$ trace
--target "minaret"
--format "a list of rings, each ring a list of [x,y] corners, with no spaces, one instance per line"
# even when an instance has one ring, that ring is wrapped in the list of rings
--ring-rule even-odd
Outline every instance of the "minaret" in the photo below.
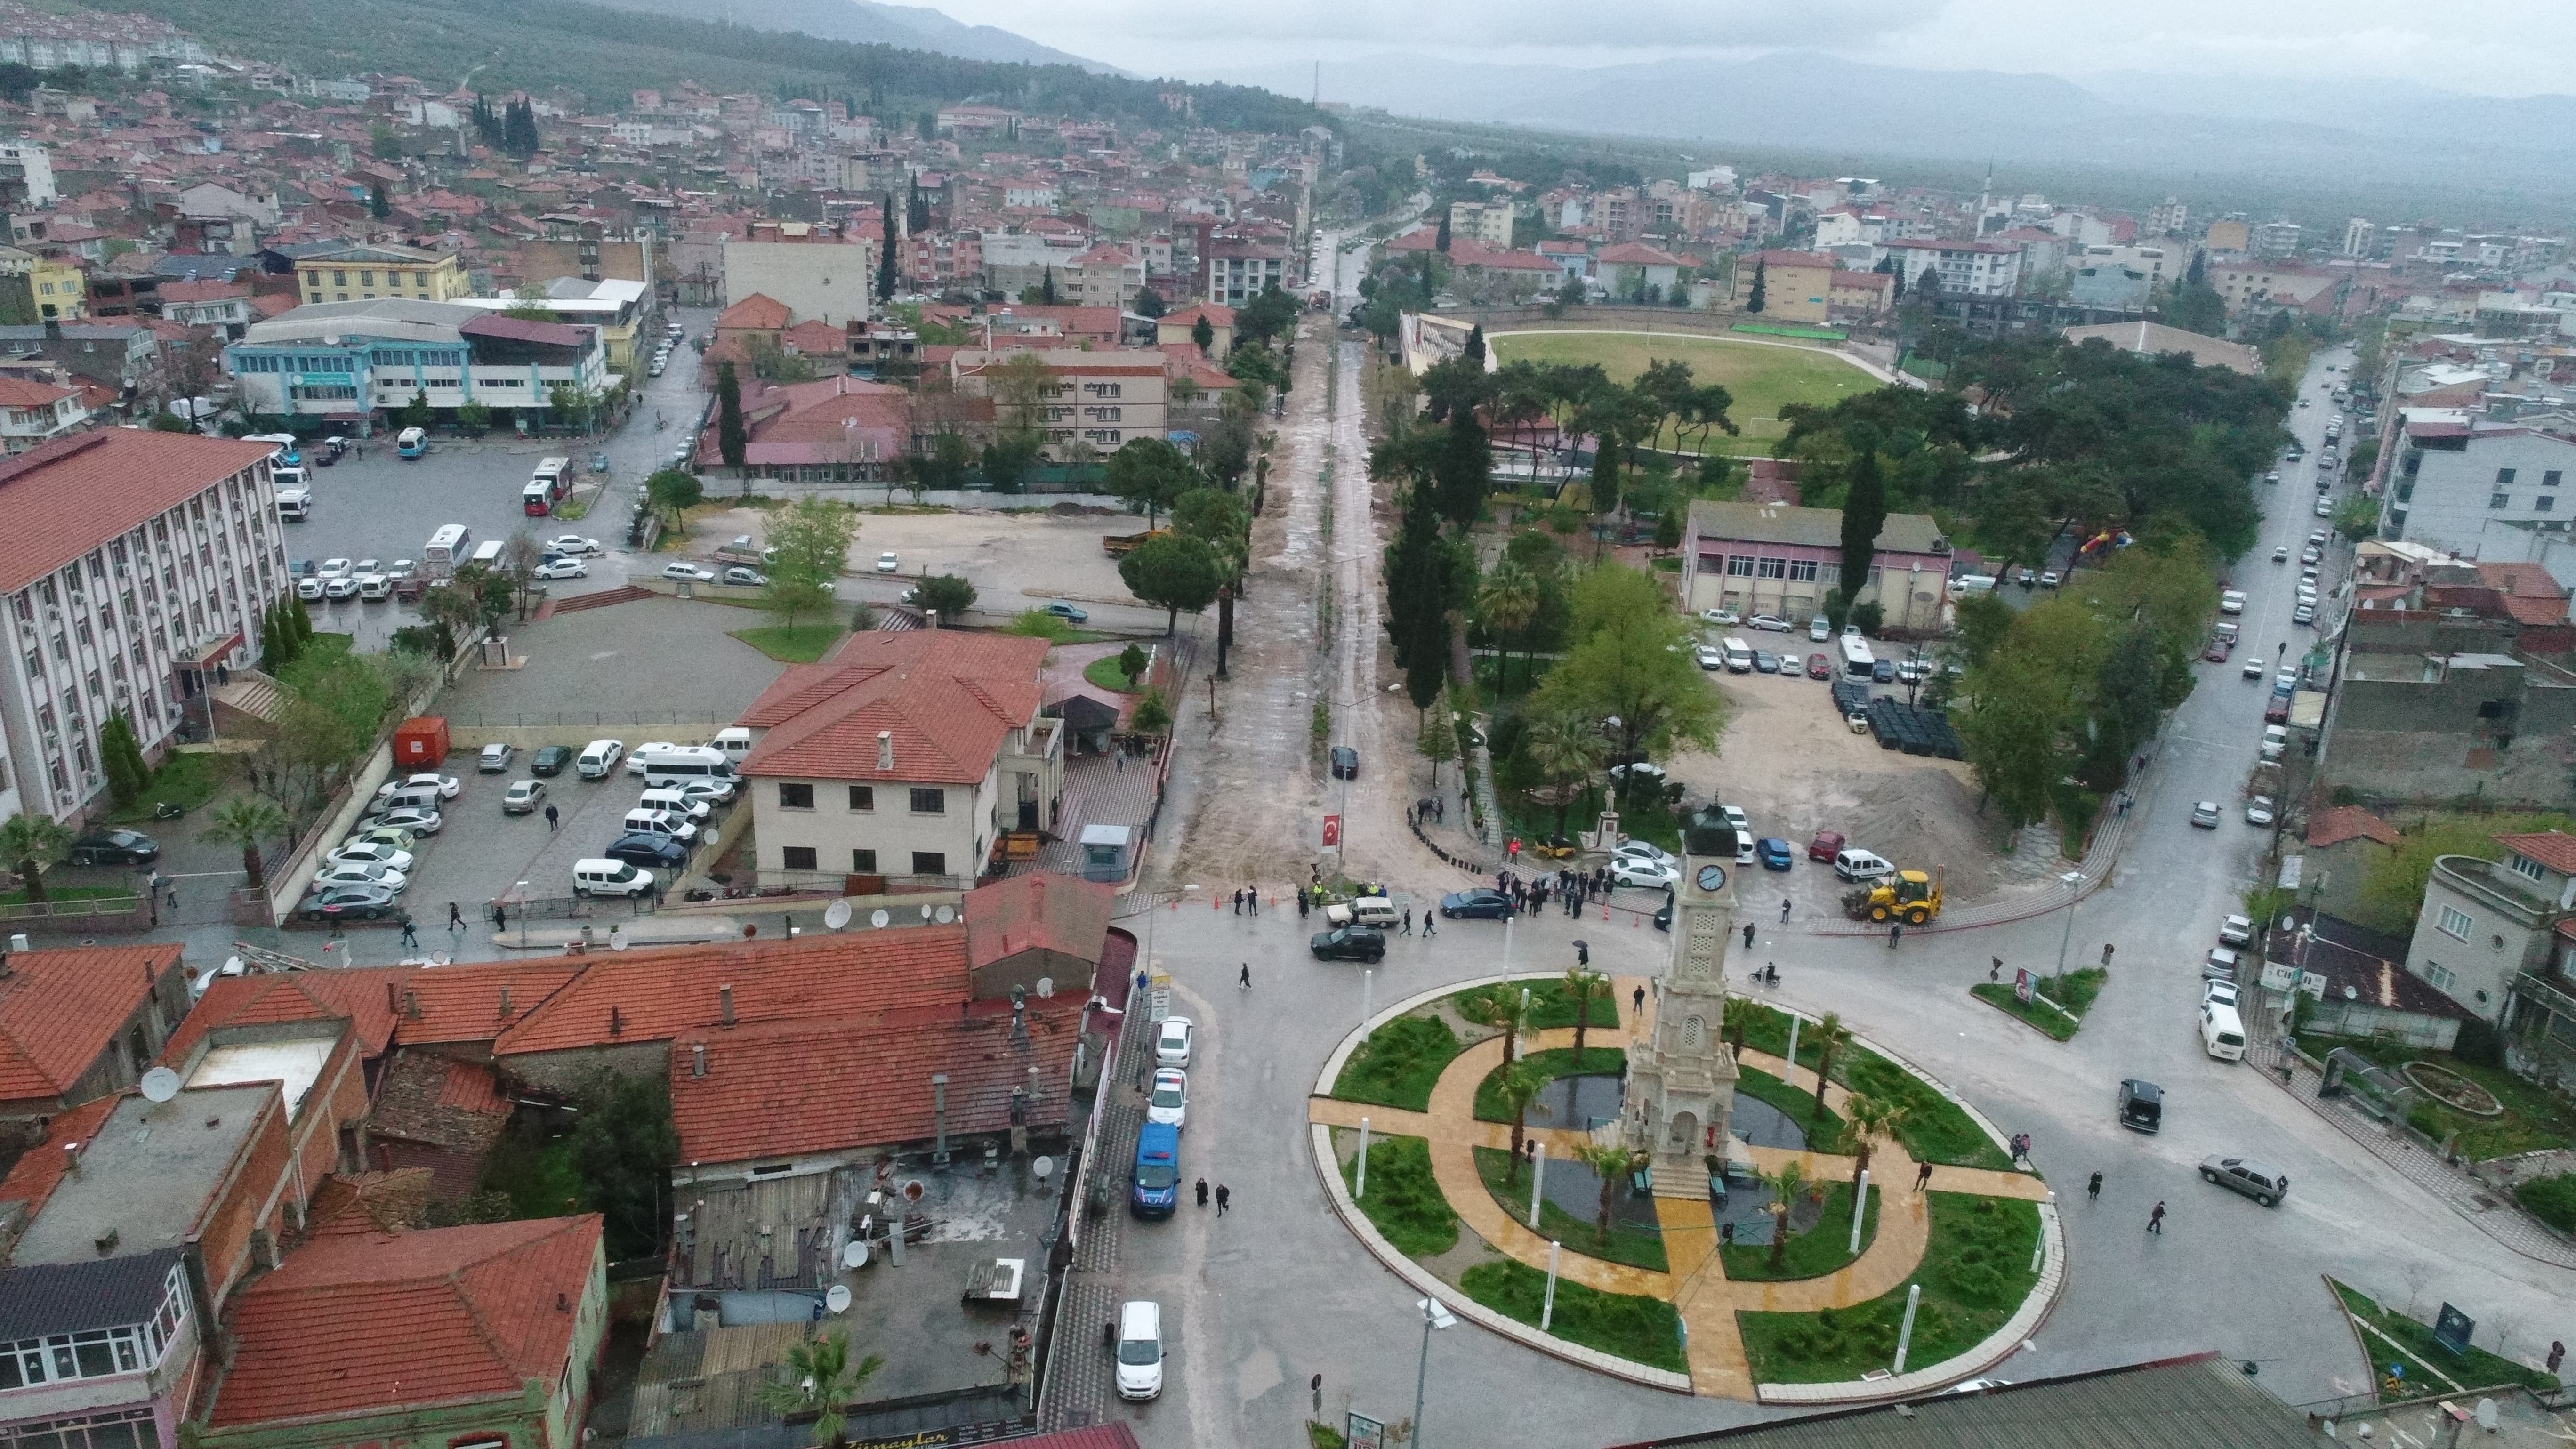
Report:
[[[1652,1039],[1631,1041],[1623,1118],[1630,1146],[1650,1153],[1654,1190],[1660,1196],[1704,1198],[1708,1192],[1705,1154],[1729,1155],[1731,1106],[1739,1072],[1722,1033],[1726,960],[1735,925],[1735,833],[1722,823],[1690,825],[1684,832],[1683,878],[1677,886],[1669,965],[1657,988]]]

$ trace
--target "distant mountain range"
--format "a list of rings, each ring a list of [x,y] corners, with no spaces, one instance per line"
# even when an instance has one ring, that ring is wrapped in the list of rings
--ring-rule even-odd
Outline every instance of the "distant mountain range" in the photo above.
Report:
[[[1101,74],[1125,74],[1113,67],[1041,45],[1014,33],[991,26],[967,25],[929,7],[877,4],[869,0],[603,0],[616,8],[706,21],[725,22],[765,31],[794,31],[829,39],[913,49],[980,61],[1070,65]]]

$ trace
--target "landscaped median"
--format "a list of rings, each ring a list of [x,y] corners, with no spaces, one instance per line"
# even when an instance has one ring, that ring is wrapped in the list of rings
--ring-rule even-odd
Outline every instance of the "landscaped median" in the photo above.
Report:
[[[1738,1321],[1757,1381],[1767,1384],[1802,1384],[1853,1380],[1891,1366],[1911,1286],[1924,1288],[1908,1345],[1909,1365],[1933,1366],[1973,1349],[2007,1322],[2039,1281],[2032,1265],[2042,1226],[2036,1205],[2025,1201],[1934,1192],[1929,1195],[1930,1229],[1918,1268],[1905,1283],[1872,1300],[1846,1307],[1803,1313],[1742,1313]]]
[[[2063,976],[2035,978],[2030,999],[2025,1002],[2014,985],[1999,983],[1978,983],[1969,987],[1972,995],[2061,1042],[2075,1035],[2092,1003],[2107,982],[2108,970],[2100,967],[2081,969]]]
[[[2354,1327],[2356,1340],[2372,1370],[2373,1389],[2383,1401],[2414,1399],[2436,1391],[2459,1393],[2508,1385],[2540,1389],[2557,1389],[2557,1377],[2473,1346],[2458,1354],[2434,1341],[2432,1326],[2385,1307],[2350,1286],[2328,1276],[2325,1281]]]

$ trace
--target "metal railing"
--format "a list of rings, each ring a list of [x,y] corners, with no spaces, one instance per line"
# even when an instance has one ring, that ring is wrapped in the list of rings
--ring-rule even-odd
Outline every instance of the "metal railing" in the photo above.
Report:
[[[0,905],[0,921],[11,922],[67,917],[130,915],[142,909],[143,901],[139,892],[124,895],[57,899]]]

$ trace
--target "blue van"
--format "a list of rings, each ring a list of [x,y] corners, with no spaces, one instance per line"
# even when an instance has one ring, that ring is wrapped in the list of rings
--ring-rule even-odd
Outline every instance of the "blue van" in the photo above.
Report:
[[[1147,1123],[1140,1128],[1136,1152],[1131,1197],[1131,1213],[1138,1218],[1166,1218],[1172,1216],[1177,1207],[1179,1175],[1177,1159],[1179,1127],[1166,1123]]]

